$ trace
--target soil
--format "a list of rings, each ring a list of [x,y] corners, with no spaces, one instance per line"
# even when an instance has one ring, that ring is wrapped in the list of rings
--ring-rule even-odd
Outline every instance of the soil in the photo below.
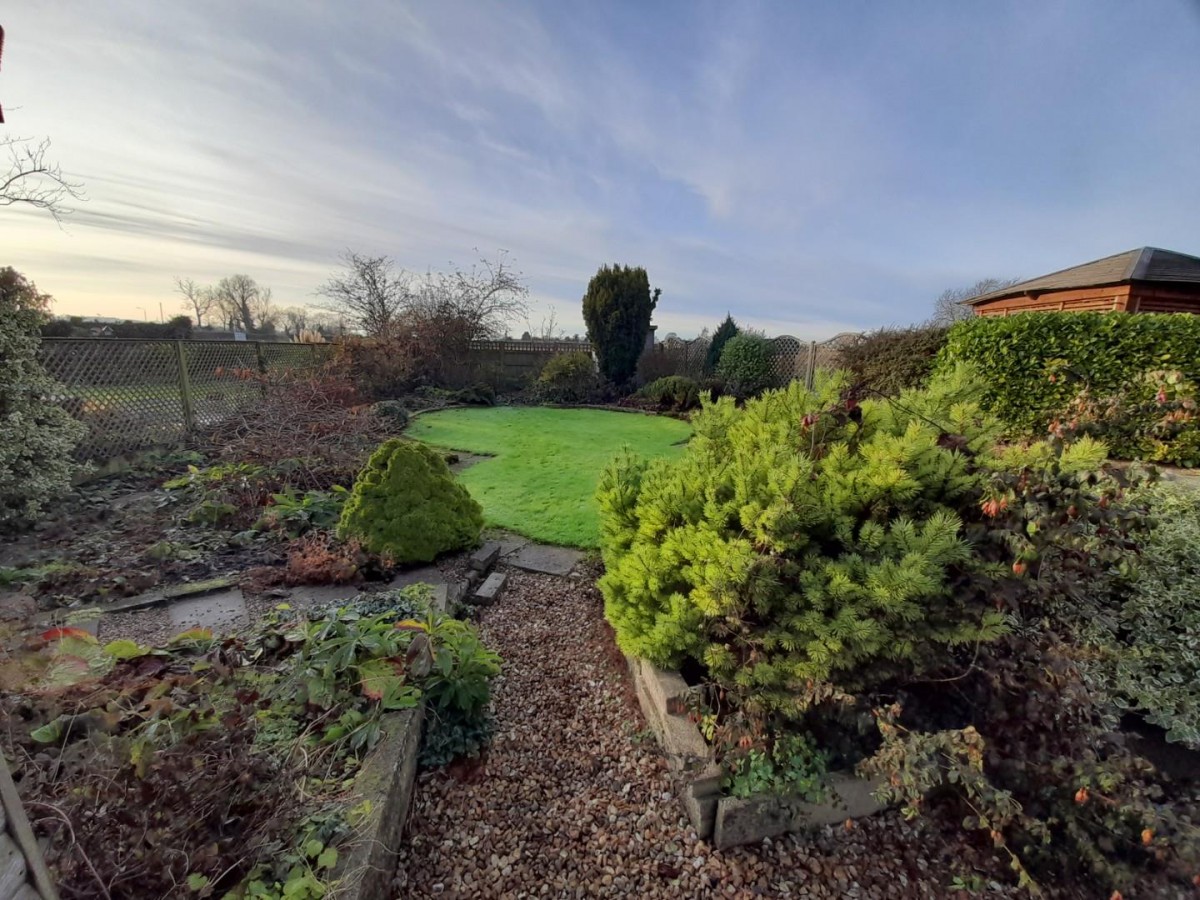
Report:
[[[233,538],[236,532],[183,522],[183,509],[175,496],[161,488],[162,483],[187,469],[182,464],[148,473],[135,471],[79,484],[30,531],[0,538],[0,568],[32,570],[26,582],[8,585],[8,590],[34,599],[41,611],[105,603],[143,593],[153,588],[236,573],[257,565],[277,565],[283,561],[284,540],[272,534],[243,540]]]

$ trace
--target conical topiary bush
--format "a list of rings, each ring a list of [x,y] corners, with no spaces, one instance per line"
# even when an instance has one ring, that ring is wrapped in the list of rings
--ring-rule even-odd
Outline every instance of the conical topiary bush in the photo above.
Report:
[[[343,510],[338,529],[338,537],[358,539],[369,552],[389,557],[398,563],[429,562],[441,553],[469,546],[478,541],[483,524],[482,508],[454,478],[442,456],[424,444],[394,439],[383,443],[373,454],[356,481]]]

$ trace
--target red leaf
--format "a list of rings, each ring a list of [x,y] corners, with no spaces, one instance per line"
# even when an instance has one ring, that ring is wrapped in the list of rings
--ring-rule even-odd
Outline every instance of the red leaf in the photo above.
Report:
[[[48,641],[57,640],[61,640],[65,638],[74,638],[92,643],[96,643],[96,638],[86,630],[74,627],[57,627],[46,631],[41,634],[41,638]]]

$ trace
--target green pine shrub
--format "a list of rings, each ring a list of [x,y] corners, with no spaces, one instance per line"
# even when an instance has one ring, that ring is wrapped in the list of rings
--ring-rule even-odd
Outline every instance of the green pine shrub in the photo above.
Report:
[[[967,608],[963,594],[951,593],[952,573],[971,556],[957,509],[979,494],[980,480],[963,453],[940,443],[943,422],[973,454],[985,454],[1000,432],[999,422],[979,410],[978,388],[961,374],[939,380],[927,390],[906,392],[897,404],[868,400],[840,417],[822,412],[837,405],[848,380],[843,373],[823,380],[812,392],[797,383],[749,402],[742,411],[724,397],[693,418],[694,435],[683,458],[676,462],[620,458],[607,468],[600,481],[601,545],[607,571],[600,584],[619,645],[625,652],[676,667],[688,656],[702,662],[717,682],[749,693],[769,707],[788,707],[810,681],[837,678],[844,683],[866,683],[930,663],[938,648],[997,635],[1003,629],[996,611]]]
[[[87,429],[55,401],[64,396],[64,388],[47,375],[38,358],[41,341],[40,328],[45,321],[48,298],[12,267],[0,269],[0,529],[30,522],[55,498],[66,494],[77,468],[72,459],[73,451]]]
[[[661,408],[682,411],[693,409],[700,405],[700,386],[693,379],[676,375],[657,379],[642,387],[636,394],[638,398],[647,400]]]
[[[591,355],[585,351],[573,351],[555,355],[546,363],[535,384],[535,393],[538,398],[547,402],[570,403],[586,402],[594,396],[600,386],[595,363]]]
[[[396,563],[429,562],[441,553],[466,547],[477,542],[483,525],[482,508],[454,478],[441,454],[424,444],[393,439],[381,445],[372,455],[357,479],[342,512],[338,527],[338,538],[358,540],[368,552],[388,557]]]
[[[852,373],[853,379],[871,389],[887,394],[895,394],[905,389],[919,387],[927,381],[934,368],[938,355],[945,343],[948,328],[933,326],[920,326],[904,328],[883,328],[857,337],[840,348],[840,364]]]
[[[770,386],[774,377],[771,342],[761,335],[743,332],[729,339],[725,344],[716,367],[716,372],[723,382],[727,391],[733,396],[743,399],[755,396]]]
[[[1158,315],[1115,313],[1027,313],[1006,317],[977,317],[953,326],[939,355],[938,369],[946,369],[963,362],[975,366],[984,387],[984,404],[1020,433],[1043,435],[1053,419],[1069,406],[1083,383],[1094,396],[1114,395],[1147,371],[1175,369],[1192,382],[1200,381],[1200,317],[1186,314]]]

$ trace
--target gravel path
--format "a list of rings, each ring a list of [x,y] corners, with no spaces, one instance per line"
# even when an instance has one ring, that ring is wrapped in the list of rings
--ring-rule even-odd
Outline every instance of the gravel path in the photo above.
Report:
[[[431,772],[420,775],[395,882],[396,898],[636,897],[640,898],[763,897],[967,897],[950,886],[955,875],[971,876],[980,867],[981,895],[1016,896],[1015,890],[990,881],[998,870],[995,858],[889,813],[854,825],[718,853],[696,838],[673,792],[670,773],[645,727],[605,622],[597,592],[585,582],[512,572],[503,598],[483,615],[485,641],[504,656],[506,667],[494,690],[498,731],[484,764],[450,773]]]

